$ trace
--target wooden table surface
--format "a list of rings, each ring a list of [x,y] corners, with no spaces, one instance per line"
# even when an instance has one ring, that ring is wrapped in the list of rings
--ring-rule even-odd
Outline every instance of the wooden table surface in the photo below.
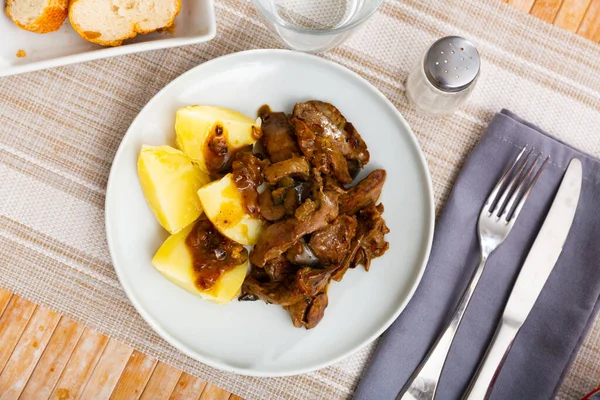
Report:
[[[80,399],[154,399],[235,400],[239,397],[134,350],[128,346],[106,337],[69,319],[4,290],[0,289],[0,398],[5,399]],[[502,0],[509,4],[540,19],[599,43],[600,39],[600,0]]]

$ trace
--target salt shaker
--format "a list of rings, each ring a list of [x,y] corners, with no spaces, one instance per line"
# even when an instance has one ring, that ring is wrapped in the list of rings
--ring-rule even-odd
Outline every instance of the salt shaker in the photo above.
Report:
[[[478,51],[470,41],[458,36],[449,36],[440,39],[431,45],[409,76],[406,83],[406,94],[409,100],[416,109],[429,115],[443,115],[453,113],[460,105],[464,103],[473,89],[479,75],[480,67],[480,59]]]

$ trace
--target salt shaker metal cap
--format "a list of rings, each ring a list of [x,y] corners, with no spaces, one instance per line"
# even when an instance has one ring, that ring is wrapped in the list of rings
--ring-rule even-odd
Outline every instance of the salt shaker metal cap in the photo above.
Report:
[[[463,90],[473,83],[479,74],[480,66],[480,60],[478,51],[470,41],[458,36],[449,36],[436,41],[429,49],[426,53],[424,60],[424,68],[426,76],[433,85],[442,91],[455,92]]]
[[[480,68],[480,58],[476,47],[467,39],[457,36],[448,36],[438,40],[431,45],[409,76],[406,86],[406,94],[413,105],[419,110],[429,114],[437,115],[448,114],[452,112],[466,100],[479,76]]]

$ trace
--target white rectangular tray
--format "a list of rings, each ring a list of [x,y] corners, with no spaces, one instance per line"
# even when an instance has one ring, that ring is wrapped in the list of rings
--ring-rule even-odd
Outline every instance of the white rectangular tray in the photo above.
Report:
[[[19,28],[4,13],[4,2],[0,1],[2,8],[0,15],[0,77],[15,74],[118,55],[203,42],[211,40],[216,35],[216,26],[213,0],[182,0],[181,13],[176,17],[174,27],[167,32],[158,32],[145,35],[139,35],[132,39],[125,41],[122,46],[114,47],[105,47],[88,42],[79,36],[72,28],[67,18],[62,26],[58,31],[46,34],[39,34],[26,31]],[[24,50],[27,56],[20,58],[16,55],[19,50]]]

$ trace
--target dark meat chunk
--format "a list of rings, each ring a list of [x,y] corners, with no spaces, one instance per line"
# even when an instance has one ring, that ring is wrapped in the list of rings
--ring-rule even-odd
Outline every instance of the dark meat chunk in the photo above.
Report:
[[[336,107],[328,103],[317,101],[308,101],[310,102],[296,104],[293,111],[293,117],[304,121],[318,136],[330,139],[334,147],[341,152],[344,157],[349,160],[356,160],[360,168],[368,163],[370,157],[366,144],[361,137],[352,124],[347,122],[345,118]]]
[[[299,146],[302,152],[316,170],[326,175],[333,174],[340,183],[348,184],[352,182],[352,178],[348,170],[348,166],[346,160],[341,152],[333,146],[331,140],[328,138],[317,136],[304,121],[297,119],[293,119]]]
[[[375,203],[380,196],[386,177],[386,170],[379,169],[374,171],[356,185],[352,187],[344,194],[340,195],[340,214],[347,214],[351,215],[370,204]]]
[[[298,207],[295,211],[294,216],[298,221],[302,222],[306,220],[314,213],[318,206],[318,204],[314,201],[309,198]]]
[[[340,267],[334,274],[333,279],[337,281],[341,280],[348,268],[354,268],[358,265],[362,264],[368,272],[372,258],[381,257],[389,247],[389,243],[385,241],[384,235],[390,232],[382,216],[383,211],[383,204],[376,206],[372,203],[370,206],[359,211],[357,218],[358,223],[356,235],[352,243],[351,248],[345,257]]]
[[[329,165],[327,159],[327,155],[323,148],[317,145],[317,136],[308,126],[304,121],[296,118],[291,120],[294,125],[296,133],[298,145],[304,156],[308,158],[312,165],[316,168],[327,174],[330,172]]]
[[[251,265],[251,269],[249,275],[248,273],[248,277],[251,277],[259,282],[263,283],[266,282],[271,282],[271,278],[270,275],[266,272],[264,268],[258,268]]]
[[[360,168],[364,167],[369,161],[370,157],[366,144],[358,132],[352,124],[348,122],[345,126],[344,130],[347,135],[347,141],[351,146],[353,150],[349,160],[356,161],[356,166],[352,166],[350,170],[354,169],[356,171],[351,175],[356,176]]]
[[[297,179],[306,180],[309,178],[310,170],[310,166],[307,160],[303,157],[294,157],[289,159],[275,163],[265,168],[265,179],[268,184],[274,185],[283,178],[288,176]]]
[[[301,239],[294,243],[284,254],[287,260],[295,264],[299,264],[297,261],[302,259],[303,253],[304,255],[305,243],[304,238]]]
[[[294,326],[299,328],[304,327],[307,329],[312,329],[322,320],[328,303],[328,297],[326,293],[321,293],[311,298],[306,298],[299,302],[289,306],[283,306],[290,314]]]
[[[272,194],[271,190],[266,190],[260,194],[258,199],[260,212],[261,216],[268,221],[276,221],[284,217],[286,213],[285,207],[281,204],[279,205],[275,205]]]
[[[271,260],[265,265],[264,270],[269,277],[270,282],[277,282],[285,280],[289,278],[290,276],[295,274],[299,267],[295,265],[290,262],[282,255]]]
[[[293,215],[294,213],[298,207],[299,201],[299,197],[297,191],[293,188],[287,188],[287,190],[285,196],[284,203],[283,203],[286,213],[286,215]]]
[[[341,280],[347,270],[361,264],[368,270],[372,259],[383,255],[389,246],[384,237],[389,231],[382,217],[383,204],[376,205],[386,178],[385,170],[374,171],[353,187],[349,187],[370,158],[367,146],[355,128],[334,105],[319,100],[296,104],[291,115],[272,112],[267,105],[262,106],[258,113],[262,121],[261,128],[256,128],[256,143],[252,150],[256,157],[230,152],[222,146],[223,129],[213,132],[209,148],[211,166],[221,175],[232,171],[237,185],[243,195],[248,213],[259,213],[267,222],[248,258],[252,267],[242,285],[239,301],[262,300],[269,304],[278,304],[289,312],[294,326],[312,329],[320,323],[328,305],[328,286],[332,279]],[[258,182],[262,182],[263,193],[258,194]]]
[[[293,132],[293,128],[285,114],[280,112],[266,112],[261,115],[262,123],[262,134],[261,141],[265,152],[271,161],[275,163],[288,159],[299,153],[298,146]]]
[[[306,322],[306,315],[312,303],[312,298],[305,298],[298,302],[288,306],[284,306],[283,308],[288,311],[291,317],[293,325],[298,328],[305,326]]]
[[[346,160],[340,152],[332,151],[327,151],[328,158],[333,174],[338,181],[343,184],[347,184],[351,183],[353,179],[349,171],[348,164]]]
[[[282,188],[294,187],[296,184],[296,183],[292,177],[287,176],[282,178],[281,178],[278,183],[278,186]]]
[[[364,265],[365,270],[369,270],[371,260],[381,256],[386,252],[389,247],[389,243],[385,241],[385,234],[389,233],[390,231],[382,217],[384,210],[383,204],[366,208],[360,211],[358,219],[360,223],[358,230],[360,235],[364,237],[361,246],[361,250],[357,254],[358,259],[355,256],[355,265]]]
[[[258,268],[251,266],[250,273],[246,276],[245,280],[250,280],[258,285],[258,284],[271,282],[270,276],[267,273],[264,268]],[[255,301],[260,299],[254,294],[245,292],[242,291],[239,297],[238,296],[238,301]]]
[[[323,189],[326,190],[336,192],[340,194],[344,194],[348,191],[340,184],[340,182],[333,178],[329,176],[325,176],[323,180]]]
[[[306,313],[305,322],[305,328],[308,329],[314,328],[322,319],[324,316],[325,310],[328,305],[328,298],[327,293],[321,293],[313,298],[310,307]]]
[[[307,244],[303,237],[295,243],[285,252],[285,256],[288,261],[294,264],[299,265],[316,266],[320,265],[320,261],[317,257],[313,251]]]
[[[350,154],[352,150],[349,143],[346,140],[346,134],[340,126],[343,125],[343,117],[340,119],[338,114],[325,115],[317,106],[318,102],[309,101],[304,103],[297,103],[294,107],[292,117],[303,121],[317,136],[331,139],[333,145],[345,156]]]
[[[309,267],[305,267],[298,270],[295,275],[283,281],[277,282],[260,282],[251,275],[246,278],[242,286],[242,296],[253,295],[270,304],[278,304],[284,306],[288,306],[299,302],[308,297],[314,296],[326,289],[335,270],[334,268],[324,269],[313,269]]]
[[[328,223],[336,218],[338,214],[338,193],[326,192],[322,194],[319,192],[319,208],[314,212],[304,221],[300,221],[294,217],[274,224],[267,227],[260,236],[251,254],[250,258],[253,264],[262,267],[270,260],[282,254],[304,235],[311,233],[325,227]]]
[[[243,198],[243,203],[248,214],[254,216],[258,216],[259,212],[259,205],[257,188],[263,183],[262,168],[262,162],[249,151],[242,151],[237,153],[232,165],[233,179]]]
[[[267,221],[276,221],[287,215],[289,216],[294,215],[299,203],[299,195],[294,187],[282,187],[271,190],[267,188],[263,193],[259,195],[260,213]]]
[[[354,160],[348,160],[347,162],[348,168],[350,175],[352,178],[353,179],[357,176],[361,169],[360,165],[359,165],[358,161]]]
[[[271,193],[273,200],[273,202],[277,205],[279,205],[283,203],[286,197],[287,192],[288,188],[284,186],[285,187],[280,187],[272,190]]]
[[[315,269],[308,267],[303,267],[296,272],[295,282],[300,292],[304,293],[309,296],[314,295],[324,290],[328,285],[331,275],[335,272],[336,268],[334,267],[323,269]]]
[[[355,216],[340,215],[337,219],[324,228],[312,234],[309,242],[309,246],[320,261],[326,264],[339,264],[350,249],[352,241],[356,233],[357,224],[357,220]]]

